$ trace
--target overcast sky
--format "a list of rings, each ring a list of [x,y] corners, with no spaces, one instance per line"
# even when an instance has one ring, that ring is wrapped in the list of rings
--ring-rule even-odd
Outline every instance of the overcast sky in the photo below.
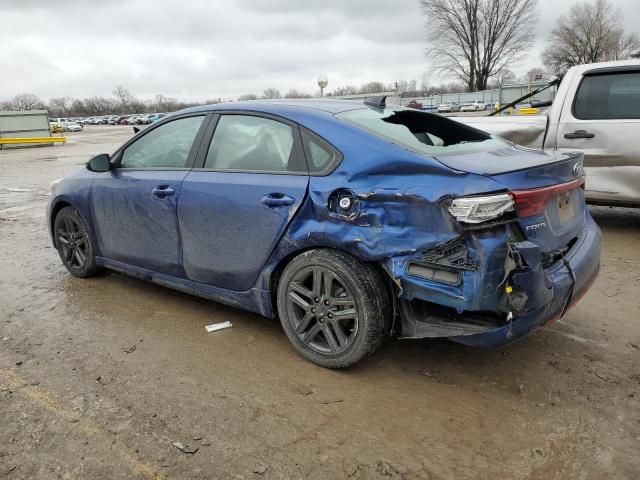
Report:
[[[217,98],[230,99],[244,93],[260,94],[268,86],[284,91],[293,88],[315,93],[318,74],[324,73],[329,79],[328,90],[348,84],[356,85],[375,80],[387,83],[403,79],[420,81],[430,64],[425,56],[425,23],[417,0],[124,0],[0,0],[0,101],[22,92],[31,92],[46,100],[55,96],[110,96],[115,85],[124,85],[140,98],[150,98],[158,93],[194,101]],[[556,18],[570,7],[574,0],[540,0],[537,43],[523,62],[511,68],[519,75],[540,64],[540,53]],[[623,12],[627,30],[639,30],[640,0],[612,0]]]

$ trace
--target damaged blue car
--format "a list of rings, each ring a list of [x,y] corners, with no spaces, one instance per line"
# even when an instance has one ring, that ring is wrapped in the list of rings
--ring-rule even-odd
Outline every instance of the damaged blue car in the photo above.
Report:
[[[522,148],[441,116],[412,109],[386,106],[384,96],[360,102],[333,100],[263,101],[202,106],[177,112],[139,132],[114,153],[95,156],[83,170],[54,183],[48,209],[49,230],[62,262],[73,276],[86,277],[110,269],[266,316],[277,317],[294,348],[304,357],[324,367],[344,368],[373,353],[389,335],[404,338],[444,338],[479,347],[495,347],[507,344],[558,319],[586,293],[599,271],[601,234],[585,206],[582,154],[548,153]]]

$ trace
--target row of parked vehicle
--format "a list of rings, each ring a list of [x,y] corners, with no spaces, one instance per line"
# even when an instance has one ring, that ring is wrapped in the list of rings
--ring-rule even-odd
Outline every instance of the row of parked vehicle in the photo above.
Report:
[[[476,101],[459,104],[455,102],[445,102],[438,105],[437,109],[438,113],[463,112],[485,111],[488,107],[487,104],[478,100],[474,100]]]
[[[153,113],[149,114],[112,115],[95,116],[80,118],[76,117],[72,118],[64,118],[56,119],[59,123],[70,122],[74,122],[81,125],[134,125],[151,124],[167,115],[166,113]]]

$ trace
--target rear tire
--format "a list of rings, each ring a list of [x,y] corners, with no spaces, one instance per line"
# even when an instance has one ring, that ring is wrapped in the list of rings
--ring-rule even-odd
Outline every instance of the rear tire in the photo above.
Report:
[[[277,299],[279,315],[284,331],[296,350],[307,359],[325,368],[346,368],[374,353],[381,345],[390,328],[390,298],[382,275],[371,266],[341,252],[327,249],[306,251],[293,259],[285,268],[279,281]]]
[[[63,264],[72,275],[83,278],[94,276],[103,270],[95,264],[95,249],[90,237],[86,225],[75,208],[71,207],[64,207],[57,213],[54,223],[53,232],[55,244]]]

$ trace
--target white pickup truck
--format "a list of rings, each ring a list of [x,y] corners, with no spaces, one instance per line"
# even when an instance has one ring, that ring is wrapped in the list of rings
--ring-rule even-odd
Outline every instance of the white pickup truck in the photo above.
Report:
[[[629,60],[576,66],[570,69],[562,80],[550,109],[543,115],[528,116],[456,117],[454,119],[527,147],[564,151],[579,151],[583,153],[586,173],[586,198],[589,203],[598,204],[640,207],[640,60]]]

